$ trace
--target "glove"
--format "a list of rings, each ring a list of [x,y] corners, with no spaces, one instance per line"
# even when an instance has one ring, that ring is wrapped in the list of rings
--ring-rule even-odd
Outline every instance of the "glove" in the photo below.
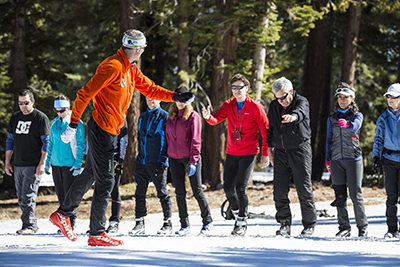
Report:
[[[193,163],[188,163],[186,166],[186,170],[188,174],[188,176],[193,176],[196,172],[196,167],[197,169],[196,165],[192,164]]]
[[[190,93],[191,92],[188,92],[184,93],[175,93],[172,98],[174,101],[184,103],[184,105],[188,105],[193,102],[195,97],[194,94]]]
[[[166,162],[162,162],[161,161],[162,165],[163,170],[167,169],[169,166],[169,162],[168,158],[164,161]]]
[[[73,128],[71,127],[69,125],[63,133],[61,133],[61,138],[64,143],[70,143],[74,137],[76,133],[77,129],[75,128]]]
[[[326,160],[326,167],[329,172],[330,173],[331,173],[330,162],[331,161]]]
[[[350,124],[347,120],[343,119],[339,119],[338,122],[340,127],[343,128],[347,128],[351,125]]]
[[[72,171],[73,172],[72,175],[75,176],[79,175],[81,172],[81,168],[76,167],[72,166],[74,167],[71,167],[69,171]]]
[[[376,175],[378,172],[378,167],[380,163],[380,158],[377,156],[376,155],[373,159],[373,170]]]
[[[119,157],[115,157],[114,159],[114,163],[119,165],[123,165],[123,161],[125,161]]]
[[[122,175],[123,171],[123,164],[119,164],[118,162],[115,162],[114,167],[114,176],[118,176]]]
[[[50,165],[46,165],[44,170],[45,174],[50,175]]]

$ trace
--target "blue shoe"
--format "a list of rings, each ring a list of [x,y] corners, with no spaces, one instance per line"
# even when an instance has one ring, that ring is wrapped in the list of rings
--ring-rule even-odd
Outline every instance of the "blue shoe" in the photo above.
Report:
[[[181,236],[185,236],[189,234],[190,232],[190,226],[186,226],[188,227],[183,227],[179,230],[174,233],[178,235]]]
[[[209,235],[211,231],[212,227],[212,223],[210,223],[203,225],[203,226],[199,234],[200,235]]]

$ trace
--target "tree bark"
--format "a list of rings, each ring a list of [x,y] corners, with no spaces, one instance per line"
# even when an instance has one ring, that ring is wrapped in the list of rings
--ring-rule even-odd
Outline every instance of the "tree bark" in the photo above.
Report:
[[[228,30],[222,26],[217,29],[217,36],[224,36],[219,47],[223,47],[223,49],[216,49],[214,53],[214,62],[210,94],[210,98],[214,108],[213,113],[215,113],[229,97],[230,87],[229,81],[231,77],[231,73],[222,68],[227,64],[234,64],[236,61],[236,51],[238,43],[237,35],[239,30],[238,22],[234,22]],[[203,169],[203,181],[209,182],[212,190],[218,188],[223,180],[224,163],[226,154],[226,121],[215,126],[211,126],[206,123],[204,127],[203,144],[202,150],[203,158],[203,166],[208,166]],[[237,0],[230,0],[224,1],[220,0],[217,5],[221,14],[227,13]],[[225,25],[222,15],[219,19],[219,25]]]
[[[130,183],[134,181],[134,173],[135,161],[137,154],[137,125],[138,119],[140,115],[140,92],[135,89],[128,111],[126,119],[128,124],[128,144],[124,161],[124,171],[121,178],[121,184],[125,184]],[[120,40],[122,40],[122,36],[123,32],[129,29],[140,29],[140,16],[139,12],[137,12],[140,5],[140,0],[120,0],[120,15],[121,13],[120,22]],[[140,62],[138,62],[138,66],[140,67]]]
[[[326,107],[329,107],[330,91],[330,66],[331,62],[329,49],[331,32],[331,24],[329,19],[315,21],[315,28],[310,31],[307,43],[304,70],[302,85],[302,94],[309,100],[310,114],[310,119],[312,134],[311,142],[313,155],[312,166],[312,180],[320,180],[324,167],[326,136],[326,123],[329,112]],[[323,0],[319,1],[313,1],[313,7],[317,10],[328,3],[328,0]]]
[[[341,81],[345,82],[352,86],[354,86],[355,71],[357,51],[361,18],[361,11],[360,7],[355,5],[351,2],[348,12],[348,19],[347,30],[344,42],[344,48],[343,53],[342,66]]]

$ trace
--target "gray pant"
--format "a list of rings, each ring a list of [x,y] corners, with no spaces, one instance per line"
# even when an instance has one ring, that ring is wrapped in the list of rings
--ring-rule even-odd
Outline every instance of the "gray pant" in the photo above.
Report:
[[[29,229],[36,230],[38,229],[37,220],[35,216],[36,199],[37,197],[41,176],[36,176],[36,166],[25,167],[19,166],[14,166],[14,176],[16,191],[17,191],[18,203],[21,209],[22,213],[21,217],[22,223],[22,229]]]
[[[352,201],[355,215],[356,226],[360,229],[367,227],[368,223],[366,213],[365,215],[364,203],[361,190],[362,184],[363,169],[363,165],[361,160],[357,161],[339,161],[331,160],[331,167],[332,181],[334,185],[347,185],[349,190],[350,197]],[[339,230],[350,229],[350,224],[347,209],[347,205],[343,208],[337,207],[338,215]]]

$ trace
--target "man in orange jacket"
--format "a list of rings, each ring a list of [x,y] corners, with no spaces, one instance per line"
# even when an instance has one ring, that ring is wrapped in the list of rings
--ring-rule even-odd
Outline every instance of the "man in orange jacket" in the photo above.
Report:
[[[114,181],[114,148],[119,132],[123,125],[132,97],[135,88],[147,97],[153,99],[169,102],[175,101],[189,103],[193,101],[194,95],[190,93],[178,94],[156,85],[142,73],[134,62],[138,61],[146,46],[146,39],[143,33],[137,30],[130,29],[124,33],[121,47],[116,54],[105,59],[98,67],[95,74],[87,84],[77,92],[77,97],[73,105],[71,119],[69,126],[61,135],[63,142],[68,143],[73,139],[80,119],[86,107],[92,98],[95,109],[87,124],[87,132],[89,148],[84,170],[74,181],[58,210],[51,214],[50,219],[69,240],[76,241],[77,237],[72,230],[69,218],[79,206],[83,196],[95,181],[95,186],[93,195],[90,219],[90,228],[88,246],[115,246],[122,245],[123,241],[110,238],[105,234],[106,216],[106,211]]]

